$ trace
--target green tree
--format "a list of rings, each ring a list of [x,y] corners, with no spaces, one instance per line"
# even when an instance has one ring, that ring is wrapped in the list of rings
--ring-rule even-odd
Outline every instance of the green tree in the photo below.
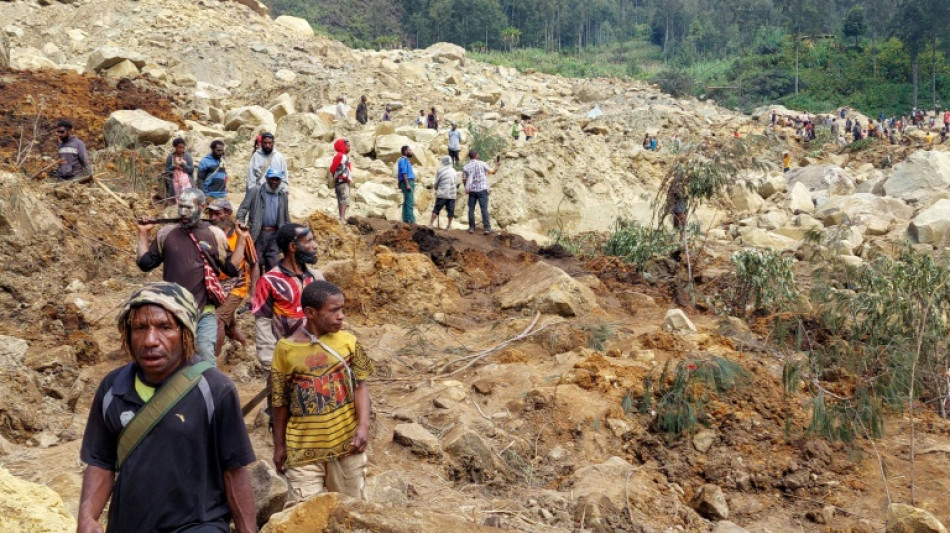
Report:
[[[863,8],[858,4],[849,10],[846,15],[842,24],[842,33],[845,37],[854,39],[855,48],[859,43],[859,38],[863,36],[867,33],[868,27]]]
[[[521,35],[521,30],[510,26],[505,28],[501,32],[501,39],[507,46],[510,52],[518,43],[520,39]]]

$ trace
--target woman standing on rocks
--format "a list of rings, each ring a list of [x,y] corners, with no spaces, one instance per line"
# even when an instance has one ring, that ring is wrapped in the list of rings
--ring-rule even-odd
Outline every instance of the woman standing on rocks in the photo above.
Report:
[[[184,139],[179,137],[173,140],[174,151],[168,155],[165,166],[166,188],[167,199],[170,199],[177,203],[177,199],[182,190],[193,187],[194,165],[190,154],[186,152],[186,143]]]

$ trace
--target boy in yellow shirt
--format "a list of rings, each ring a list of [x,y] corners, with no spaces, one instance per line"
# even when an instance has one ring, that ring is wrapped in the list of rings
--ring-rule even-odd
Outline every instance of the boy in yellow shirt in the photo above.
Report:
[[[365,380],[376,372],[374,366],[352,333],[342,331],[344,298],[342,291],[331,283],[320,280],[309,284],[302,293],[301,304],[307,319],[306,326],[278,342],[275,349],[271,372],[274,431],[274,462],[277,470],[285,475],[290,485],[288,506],[294,505],[326,490],[344,493],[363,500],[364,470],[367,460],[365,450],[369,440],[370,398]]]
[[[789,172],[790,168],[791,157],[789,152],[785,151],[787,152],[784,152],[782,157],[783,167],[785,173]]]

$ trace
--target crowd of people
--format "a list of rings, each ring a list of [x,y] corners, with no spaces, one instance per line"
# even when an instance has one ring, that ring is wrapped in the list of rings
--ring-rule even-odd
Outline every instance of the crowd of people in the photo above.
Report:
[[[375,369],[355,335],[344,330],[344,290],[326,281],[316,268],[317,245],[310,227],[290,222],[288,163],[270,132],[257,136],[247,168],[244,197],[236,211],[229,199],[234,171],[224,141],[214,140],[196,165],[183,138],[175,138],[166,160],[161,199],[177,208],[177,219],[143,217],[137,221],[136,264],[144,273],[161,267],[162,281],[145,284],[131,295],[117,318],[118,336],[130,362],[108,374],[99,385],[89,415],[80,455],[85,464],[78,525],[79,533],[104,531],[98,520],[109,501],[108,531],[228,532],[232,519],[236,532],[257,531],[255,511],[247,467],[255,460],[235,386],[216,366],[227,340],[247,346],[236,317],[247,310],[253,315],[256,356],[267,377],[266,407],[274,446],[273,463],[289,482],[289,507],[327,489],[362,499],[371,407],[366,381]],[[432,184],[436,199],[429,224],[435,226],[445,210],[451,230],[460,184],[468,196],[468,232],[476,232],[475,206],[479,207],[484,234],[492,234],[489,210],[490,177],[499,168],[483,162],[476,150],[468,150],[468,162],[459,170],[463,136],[453,120],[446,134],[448,155],[442,157]],[[56,127],[60,142],[55,179],[66,181],[94,175],[83,143],[72,134],[72,124],[64,120]],[[353,181],[349,140],[340,137],[333,142],[335,155],[328,170],[344,223]],[[403,195],[402,221],[415,224],[414,195],[417,185],[412,146],[403,146],[392,175]],[[439,130],[438,114],[434,108],[420,115],[421,127]],[[364,95],[356,110],[357,121],[365,125],[369,109]],[[528,120],[519,132],[529,138],[537,132]],[[344,97],[337,104],[338,116],[348,116]],[[153,494],[176,495],[157,505]],[[383,120],[391,119],[388,105]]]

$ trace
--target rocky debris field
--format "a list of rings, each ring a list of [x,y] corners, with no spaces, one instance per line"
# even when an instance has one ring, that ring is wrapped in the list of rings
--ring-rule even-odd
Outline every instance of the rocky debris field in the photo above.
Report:
[[[930,410],[917,413],[916,508],[888,503],[910,501],[905,484],[881,485],[882,468],[896,481],[909,477],[906,416],[890,415],[882,440],[846,446],[810,434],[811,396],[783,385],[783,357],[768,344],[777,316],[721,319],[706,304],[729,283],[729,256],[745,246],[783,250],[806,285],[819,258],[855,265],[911,247],[928,253],[944,249],[950,224],[950,157],[943,146],[922,146],[923,130],[909,132],[910,145],[860,148],[802,144],[789,127],[766,128],[769,107],[748,117],[699,100],[673,98],[644,83],[619,80],[572,80],[476,63],[461,48],[443,43],[424,50],[350,51],[291,17],[271,20],[255,1],[79,0],[72,2],[1,2],[2,29],[0,81],[4,115],[0,130],[0,262],[0,530],[69,532],[78,504],[81,470],[77,450],[96,383],[122,362],[112,323],[117,308],[136,286],[160,274],[142,275],[134,265],[134,216],[159,213],[157,174],[174,136],[182,135],[198,158],[213,138],[225,139],[234,168],[243,168],[256,133],[272,130],[290,163],[292,217],[313,227],[320,251],[319,268],[346,293],[347,324],[368,348],[380,373],[370,384],[375,406],[367,504],[327,495],[280,514],[287,488],[265,460],[252,468],[260,521],[267,531],[443,531],[447,530],[781,532],[945,531],[949,424]],[[611,257],[579,258],[549,240],[549,233],[606,232],[620,216],[649,223],[660,182],[698,146],[724,146],[735,132],[756,140],[756,169],[731,177],[730,188],[696,211],[706,241],[692,296],[681,290],[682,257],[659,258],[640,271]],[[427,184],[445,147],[444,129],[450,119],[460,122],[464,149],[482,131],[501,140],[499,173],[493,176],[492,213],[501,232],[487,236],[398,224],[400,196],[390,174],[400,145],[414,146],[418,176]],[[62,116],[72,117],[92,152],[98,174],[90,184],[55,184],[43,179],[53,148],[51,126]],[[324,175],[338,137],[351,139],[356,182],[350,220],[340,226]],[[657,406],[679,375],[688,381],[682,392],[699,399],[698,427],[681,436],[671,436]],[[248,400],[265,382],[251,349],[228,345],[221,363]],[[334,119],[337,95],[354,107],[361,93],[370,100],[370,124]],[[263,415],[257,410],[246,418],[259,458],[272,455]],[[540,132],[532,141],[510,138],[511,122],[530,115]],[[413,127],[418,110],[438,107],[443,133]],[[721,388],[687,380],[704,372],[733,377]],[[660,151],[644,151],[639,143],[646,131],[660,135]],[[241,201],[244,184],[240,170],[231,177],[232,203]],[[416,218],[426,220],[433,194],[422,189]],[[783,150],[793,153],[793,171],[783,175],[779,164]],[[378,122],[386,103],[394,109],[393,123]],[[825,376],[830,386],[848,387],[847,377]],[[245,313],[238,322],[249,333],[253,323]]]

